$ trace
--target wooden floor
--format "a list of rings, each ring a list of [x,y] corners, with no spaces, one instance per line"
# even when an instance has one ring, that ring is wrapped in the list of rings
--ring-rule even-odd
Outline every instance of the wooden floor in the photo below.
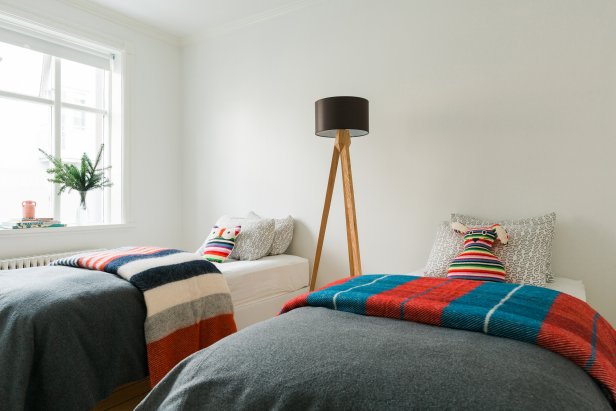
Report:
[[[101,401],[94,407],[93,411],[132,411],[147,394],[150,389],[149,382],[149,378],[131,383],[122,386],[117,389],[107,398]]]

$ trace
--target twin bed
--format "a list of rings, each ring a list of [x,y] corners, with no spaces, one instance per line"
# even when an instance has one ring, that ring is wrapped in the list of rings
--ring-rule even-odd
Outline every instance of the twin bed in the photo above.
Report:
[[[149,375],[144,330],[146,308],[143,295],[130,283],[106,272],[61,266],[46,266],[0,272],[0,396],[6,409],[87,410],[106,397],[116,388],[130,382],[142,380]],[[288,255],[277,255],[250,262],[232,261],[217,265],[229,285],[236,312],[236,324],[241,328],[276,314],[285,301],[305,291],[308,280],[308,263],[306,259]]]
[[[547,288],[509,284],[397,275],[365,275],[348,281],[342,280],[320,291],[294,299],[286,304],[281,315],[243,330],[188,358],[172,370],[139,406],[139,410],[163,409],[168,410],[229,409],[235,410],[334,409],[372,410],[379,409],[465,409],[482,410],[507,409],[610,410],[616,387],[614,377],[615,334],[611,327],[579,299]],[[593,331],[592,339],[586,334],[590,326]]]

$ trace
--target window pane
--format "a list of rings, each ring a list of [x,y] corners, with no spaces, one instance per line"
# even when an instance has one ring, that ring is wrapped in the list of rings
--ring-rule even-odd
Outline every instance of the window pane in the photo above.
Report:
[[[50,165],[38,151],[39,147],[48,152],[51,152],[52,120],[52,111],[51,106],[12,99],[0,98],[0,188],[3,192],[0,196],[0,221],[4,222],[10,219],[21,218],[22,214],[22,200],[33,200],[37,202],[36,217],[53,217],[52,203],[53,185],[47,181],[48,177],[45,171]]]
[[[73,163],[79,167],[81,163],[81,158],[85,152],[94,163],[99,149],[103,141],[104,125],[104,116],[101,114],[65,108],[62,112],[62,123],[61,156],[63,161]],[[93,190],[88,193],[86,202],[88,210],[87,221],[91,224],[99,224],[104,222],[103,215],[103,203],[102,190]],[[76,191],[61,196],[61,213],[62,221],[70,224],[76,222],[77,209],[79,205],[79,195]],[[102,163],[98,167],[103,168]]]
[[[104,106],[104,87],[105,71],[101,69],[67,60],[62,60],[61,80],[62,84],[62,102],[88,106],[102,109]]]
[[[103,141],[103,128],[104,116],[101,114],[64,108],[62,111],[62,127],[61,150],[61,156],[64,161],[71,162],[79,162],[84,152],[93,160],[99,148]]]
[[[40,97],[48,98],[52,97],[51,57],[42,53],[0,42],[0,90]]]
[[[86,195],[86,199],[87,215],[85,220],[78,221],[78,208],[80,204],[80,197],[79,193],[73,190],[69,194],[67,190],[61,197],[61,222],[71,225],[79,223],[83,225],[100,224],[104,223],[103,206],[103,190],[97,190],[90,190]]]

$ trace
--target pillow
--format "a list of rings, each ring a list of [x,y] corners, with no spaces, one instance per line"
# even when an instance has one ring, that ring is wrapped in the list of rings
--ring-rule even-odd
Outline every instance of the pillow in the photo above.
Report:
[[[502,226],[513,225],[533,225],[550,224],[555,225],[556,219],[556,213],[554,212],[542,216],[520,219],[498,220],[490,220],[457,213],[451,213],[451,220],[452,222],[456,221],[466,225],[476,225],[478,226],[489,221],[493,221],[493,224],[498,224]]]
[[[463,251],[463,243],[456,232],[452,230],[450,222],[444,221],[438,225],[435,239],[424,271],[424,275],[430,277],[446,277],[449,265],[457,255]]]
[[[551,236],[549,242],[543,234],[546,230],[545,225],[509,225],[504,227],[509,235],[509,241],[507,245],[499,244],[494,248],[494,254],[504,265],[506,272],[506,281],[512,283],[546,286],[546,273],[549,266],[549,259],[551,247]],[[456,233],[450,227],[450,223],[442,222],[438,227],[435,240],[426,266],[424,274],[431,277],[446,277],[449,264],[463,251],[463,244]]]
[[[455,213],[451,214],[451,222],[459,222],[465,225],[478,226],[488,226],[494,224],[500,224],[512,235],[510,228],[515,226],[514,231],[523,231],[516,236],[524,235],[524,241],[515,245],[510,252],[505,250],[501,251],[506,254],[518,254],[508,256],[510,261],[514,259],[519,260],[523,258],[530,258],[534,260],[535,264],[527,262],[526,267],[535,270],[534,274],[527,273],[524,275],[545,275],[546,282],[553,282],[553,276],[551,270],[551,261],[552,245],[554,236],[556,220],[555,212],[538,217],[534,217],[516,220],[489,220]],[[532,232],[521,229],[525,226],[531,226],[536,228]],[[524,252],[519,251],[523,246]]]
[[[280,219],[274,219],[275,225],[275,231],[273,243],[269,255],[276,255],[283,254],[287,250],[291,243],[293,238],[294,221],[291,215],[288,216]],[[252,211],[248,213],[247,218],[252,219],[258,219],[262,218]]]
[[[273,219],[254,219],[223,216],[216,223],[217,226],[241,226],[241,231],[236,241],[236,244],[229,258],[241,260],[257,260],[267,255],[271,249],[274,237],[275,224]]]
[[[241,230],[240,226],[225,228],[227,227],[222,227],[214,226],[211,232],[201,248],[202,252],[200,253],[206,260],[220,263],[224,262],[230,255],[235,245],[236,239]]]

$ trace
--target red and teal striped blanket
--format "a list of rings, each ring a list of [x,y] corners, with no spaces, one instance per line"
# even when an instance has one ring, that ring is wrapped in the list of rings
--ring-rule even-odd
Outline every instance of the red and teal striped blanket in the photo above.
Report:
[[[334,282],[319,290],[299,296],[286,303],[282,309],[281,314],[303,306],[322,307],[364,315],[392,318],[452,328],[482,332],[486,334],[518,340],[538,345],[570,359],[603,385],[611,395],[612,404],[616,395],[616,332],[610,324],[586,303],[565,293],[535,286],[456,279],[434,278],[399,275],[363,275]]]
[[[128,281],[143,293],[147,311],[147,315],[144,326],[151,386],[153,386],[178,363],[189,355],[210,345],[222,338],[236,331],[230,292],[225,279],[216,267],[210,262],[202,259],[194,254],[172,249],[153,247],[125,247],[116,249],[80,254],[58,260],[51,264],[109,272]]]

